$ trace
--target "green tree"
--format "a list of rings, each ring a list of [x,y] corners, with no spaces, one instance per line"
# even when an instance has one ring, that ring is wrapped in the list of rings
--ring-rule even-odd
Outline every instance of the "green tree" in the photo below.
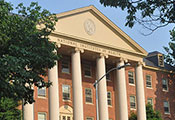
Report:
[[[162,120],[161,115],[159,112],[154,110],[151,104],[147,104],[146,107],[146,114],[147,120]],[[135,113],[131,113],[131,117],[130,115],[129,120],[137,120],[137,115]]]
[[[5,98],[1,98],[0,101],[0,120],[21,120],[21,111],[18,109],[17,108],[19,104],[17,103],[19,102],[12,100],[14,99]]]
[[[54,26],[57,20],[56,16],[52,14],[46,10],[42,10],[40,6],[36,3],[32,2],[29,7],[25,7],[22,3],[18,5],[15,9],[17,11],[17,14],[13,14],[12,11],[14,10],[11,4],[4,1],[5,0],[0,0],[0,67],[0,100],[2,97],[7,98],[12,98],[16,101],[24,99],[23,100],[30,103],[34,102],[33,95],[33,85],[40,87],[48,87],[52,84],[44,81],[43,76],[47,76],[47,69],[52,68],[55,64],[55,60],[59,60],[59,55],[58,55],[52,51],[57,50],[55,43],[50,42],[48,37],[54,29]]]
[[[163,27],[171,23],[175,23],[175,1],[173,0],[100,0],[100,3],[104,5],[105,6],[115,7],[118,8],[118,7],[122,9],[123,10],[127,10],[127,14],[126,21],[127,21],[125,25],[131,27],[136,23],[138,23],[142,25],[146,28],[152,31],[152,32],[161,27]]]
[[[164,48],[167,53],[167,55],[165,55],[166,61],[166,62],[172,66],[174,66],[175,64],[175,29],[174,29],[170,31],[170,35],[171,35],[170,39],[171,41],[169,43],[169,47],[164,47]]]

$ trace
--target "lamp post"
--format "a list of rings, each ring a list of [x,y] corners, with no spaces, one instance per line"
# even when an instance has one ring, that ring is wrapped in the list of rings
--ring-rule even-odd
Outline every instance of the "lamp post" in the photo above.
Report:
[[[95,81],[96,82],[92,85],[95,87],[96,93],[96,112],[97,120],[99,120],[99,115],[98,102],[98,84],[106,75],[115,70],[118,70],[125,67],[130,66],[130,63],[125,63],[124,65],[115,67],[116,68],[113,68],[106,72],[102,77]]]

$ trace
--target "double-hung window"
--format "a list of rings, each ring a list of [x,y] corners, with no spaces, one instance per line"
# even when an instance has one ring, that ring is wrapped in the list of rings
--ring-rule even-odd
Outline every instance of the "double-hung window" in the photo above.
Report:
[[[128,75],[129,83],[130,84],[134,85],[135,84],[134,77],[134,72],[132,71],[128,71]]]
[[[130,96],[130,108],[132,109],[136,109],[136,97],[134,96]]]
[[[169,114],[170,112],[169,102],[168,101],[164,101],[164,112],[165,114]]]
[[[70,86],[68,85],[62,85],[62,90],[63,100],[70,100]]]
[[[46,120],[46,113],[40,112],[38,114],[38,120]]]
[[[162,85],[163,91],[168,91],[168,80],[166,79],[162,79]]]
[[[152,88],[152,77],[150,75],[146,75],[146,87],[148,88]]]
[[[152,98],[148,98],[147,101],[147,103],[153,106],[153,99]]]
[[[88,88],[85,88],[85,97],[86,103],[93,103],[92,98],[92,89]]]
[[[92,75],[91,64],[85,63],[87,64],[82,65],[84,66],[84,76],[87,77],[92,77]]]
[[[68,58],[63,58],[63,60],[61,62],[61,72],[64,73],[68,73],[69,75],[70,71],[70,62]]]
[[[110,91],[108,91],[107,94],[107,99],[108,105],[110,105],[111,107],[112,103],[112,96]]]
[[[41,97],[46,97],[46,87],[41,87],[43,88],[38,88],[38,96]]]

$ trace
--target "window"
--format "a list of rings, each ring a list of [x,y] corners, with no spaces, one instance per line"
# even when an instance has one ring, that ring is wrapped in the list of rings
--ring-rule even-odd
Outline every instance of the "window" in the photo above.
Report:
[[[84,63],[84,76],[87,77],[91,77],[92,76],[91,73],[92,75],[91,70],[91,65],[86,63],[85,65]]]
[[[148,98],[147,101],[147,103],[152,105],[153,107],[153,99],[152,98]]]
[[[43,88],[38,88],[38,96],[42,97],[46,97],[46,87],[41,87]]]
[[[164,91],[168,91],[168,80],[166,79],[162,79],[162,86]]]
[[[63,100],[70,100],[70,86],[68,85],[62,85],[62,90],[63,96]]]
[[[86,117],[86,120],[94,120],[94,118],[92,117]]]
[[[69,59],[67,58],[68,59],[63,59],[61,62],[61,72],[64,73],[70,73],[70,68]]]
[[[87,103],[92,103],[92,89],[88,88],[85,88],[85,99]]]
[[[128,74],[129,84],[135,84],[134,77],[134,72],[130,71],[128,71]]]
[[[130,107],[131,109],[135,109],[136,107],[136,100],[135,96],[130,96]]]
[[[158,54],[158,64],[160,67],[164,67],[164,56],[162,54]]]
[[[168,101],[164,101],[164,113],[170,113],[169,102]]]
[[[108,91],[107,94],[107,99],[108,105],[112,105],[112,101],[111,92]]]
[[[46,120],[46,113],[38,113],[38,120]]]
[[[151,88],[152,88],[152,77],[150,75],[146,75],[146,87]]]

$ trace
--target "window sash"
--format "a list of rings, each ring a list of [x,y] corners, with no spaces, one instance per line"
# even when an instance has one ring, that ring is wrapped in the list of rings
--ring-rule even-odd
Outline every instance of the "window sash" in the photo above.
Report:
[[[128,71],[128,76],[130,85],[131,84],[135,84],[134,81],[135,83],[134,78],[134,73],[132,71]]]
[[[130,96],[130,108],[134,108],[135,110],[136,106],[135,96]]]
[[[108,91],[107,94],[107,99],[108,105],[112,105],[112,101],[111,92]]]
[[[62,68],[61,72],[64,73],[70,73],[69,61],[68,60],[64,60],[60,63],[62,63],[61,66]]]
[[[164,112],[166,113],[170,113],[169,102],[168,101],[164,101]]]
[[[40,88],[38,88],[38,96],[40,96],[45,97],[46,95],[46,88],[44,87]]]
[[[162,79],[162,84],[163,90],[167,91],[168,89],[168,80],[166,79]]]
[[[38,113],[38,120],[46,120],[46,113]]]
[[[70,86],[68,85],[62,85],[62,90],[63,100],[70,100]]]
[[[87,77],[91,77],[92,76],[91,69],[91,65],[87,64],[85,65],[84,66],[84,76]]]
[[[88,88],[85,88],[85,98],[86,102],[91,103],[92,103],[92,89]]]
[[[152,86],[152,77],[150,75],[146,75],[146,87],[147,87],[151,88]]]

